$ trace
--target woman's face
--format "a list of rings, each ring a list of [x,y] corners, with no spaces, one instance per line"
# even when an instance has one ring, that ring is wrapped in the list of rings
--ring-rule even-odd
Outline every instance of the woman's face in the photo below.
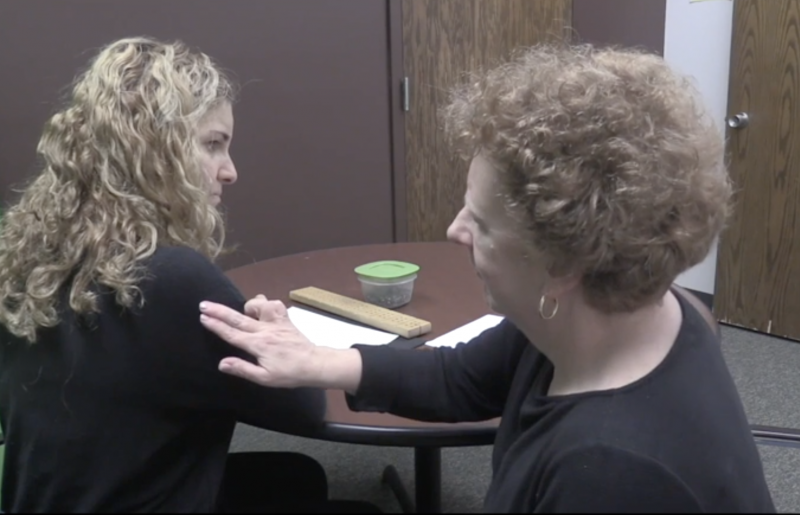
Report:
[[[477,274],[483,283],[487,302],[493,310],[512,318],[527,317],[538,313],[538,305],[547,277],[547,273],[541,257],[525,244],[518,223],[507,212],[501,194],[496,172],[491,162],[479,155],[473,159],[468,174],[465,204],[448,229],[447,234],[449,239],[468,248]]]
[[[223,186],[233,184],[237,179],[237,172],[229,152],[230,147],[233,136],[234,121],[231,103],[225,102],[209,110],[198,125],[198,135],[201,151],[201,165],[209,181],[209,199],[213,206],[220,204]]]

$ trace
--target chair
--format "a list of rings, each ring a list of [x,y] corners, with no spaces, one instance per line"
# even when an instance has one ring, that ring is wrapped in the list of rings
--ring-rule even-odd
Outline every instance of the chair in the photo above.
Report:
[[[758,444],[789,447],[800,448],[800,430],[792,428],[788,428],[762,425],[751,425],[751,431]],[[690,292],[676,285],[674,289],[697,309],[718,337],[721,337],[720,325],[710,310],[703,302]]]

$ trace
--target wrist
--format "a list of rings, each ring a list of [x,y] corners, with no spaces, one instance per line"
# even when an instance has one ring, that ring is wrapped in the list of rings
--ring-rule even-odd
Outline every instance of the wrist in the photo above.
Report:
[[[361,379],[362,363],[360,352],[355,349],[336,349],[328,347],[318,346],[313,349],[311,363],[313,363],[311,370],[311,386],[326,389],[339,389],[354,394],[358,388]]]

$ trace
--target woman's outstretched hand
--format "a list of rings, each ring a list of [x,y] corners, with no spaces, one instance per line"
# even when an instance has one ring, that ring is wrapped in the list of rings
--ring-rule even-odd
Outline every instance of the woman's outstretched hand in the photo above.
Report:
[[[256,358],[257,365],[233,356],[226,358],[219,363],[219,370],[264,386],[289,388],[308,387],[342,389],[353,394],[360,384],[362,369],[360,353],[354,349],[341,350],[315,345],[302,334],[290,320],[285,306],[279,301],[269,301],[261,294],[246,303],[244,315],[226,306],[208,301],[200,303],[200,321],[208,329],[232,345],[241,349]]]
[[[285,306],[279,301],[269,301],[262,294],[246,302],[244,315],[226,306],[210,302],[200,303],[201,323],[224,340],[257,358],[257,365],[235,357],[224,358],[218,367],[222,372],[237,376],[265,386],[290,388],[316,385],[320,378],[321,368],[315,356],[315,345],[298,330],[290,320]]]

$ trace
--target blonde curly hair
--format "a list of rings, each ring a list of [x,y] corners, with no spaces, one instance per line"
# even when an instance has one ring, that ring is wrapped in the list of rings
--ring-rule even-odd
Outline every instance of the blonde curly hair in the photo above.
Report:
[[[552,273],[581,273],[583,289],[589,304],[604,312],[632,311],[661,297],[679,274],[704,259],[729,216],[731,187],[725,164],[723,135],[706,112],[692,83],[671,70],[661,57],[634,50],[594,48],[590,46],[544,45],[523,49],[507,63],[473,77],[453,91],[450,103],[443,109],[446,132],[463,157],[470,159],[480,152],[496,165],[509,211],[521,224],[523,237],[548,259]]]
[[[103,48],[75,83],[67,105],[46,122],[37,150],[44,163],[42,172],[25,188],[18,203],[6,212],[0,228],[0,323],[16,336],[35,343],[39,328],[56,326],[59,321],[58,293],[69,283],[69,308],[81,315],[97,311],[97,285],[112,289],[120,306],[129,307],[143,300],[137,287],[145,272],[142,263],[161,245],[186,245],[214,260],[223,247],[224,227],[220,213],[209,203],[207,179],[200,165],[196,129],[204,114],[223,102],[233,102],[233,84],[207,55],[187,48],[182,42],[166,43],[143,37],[121,39]]]

